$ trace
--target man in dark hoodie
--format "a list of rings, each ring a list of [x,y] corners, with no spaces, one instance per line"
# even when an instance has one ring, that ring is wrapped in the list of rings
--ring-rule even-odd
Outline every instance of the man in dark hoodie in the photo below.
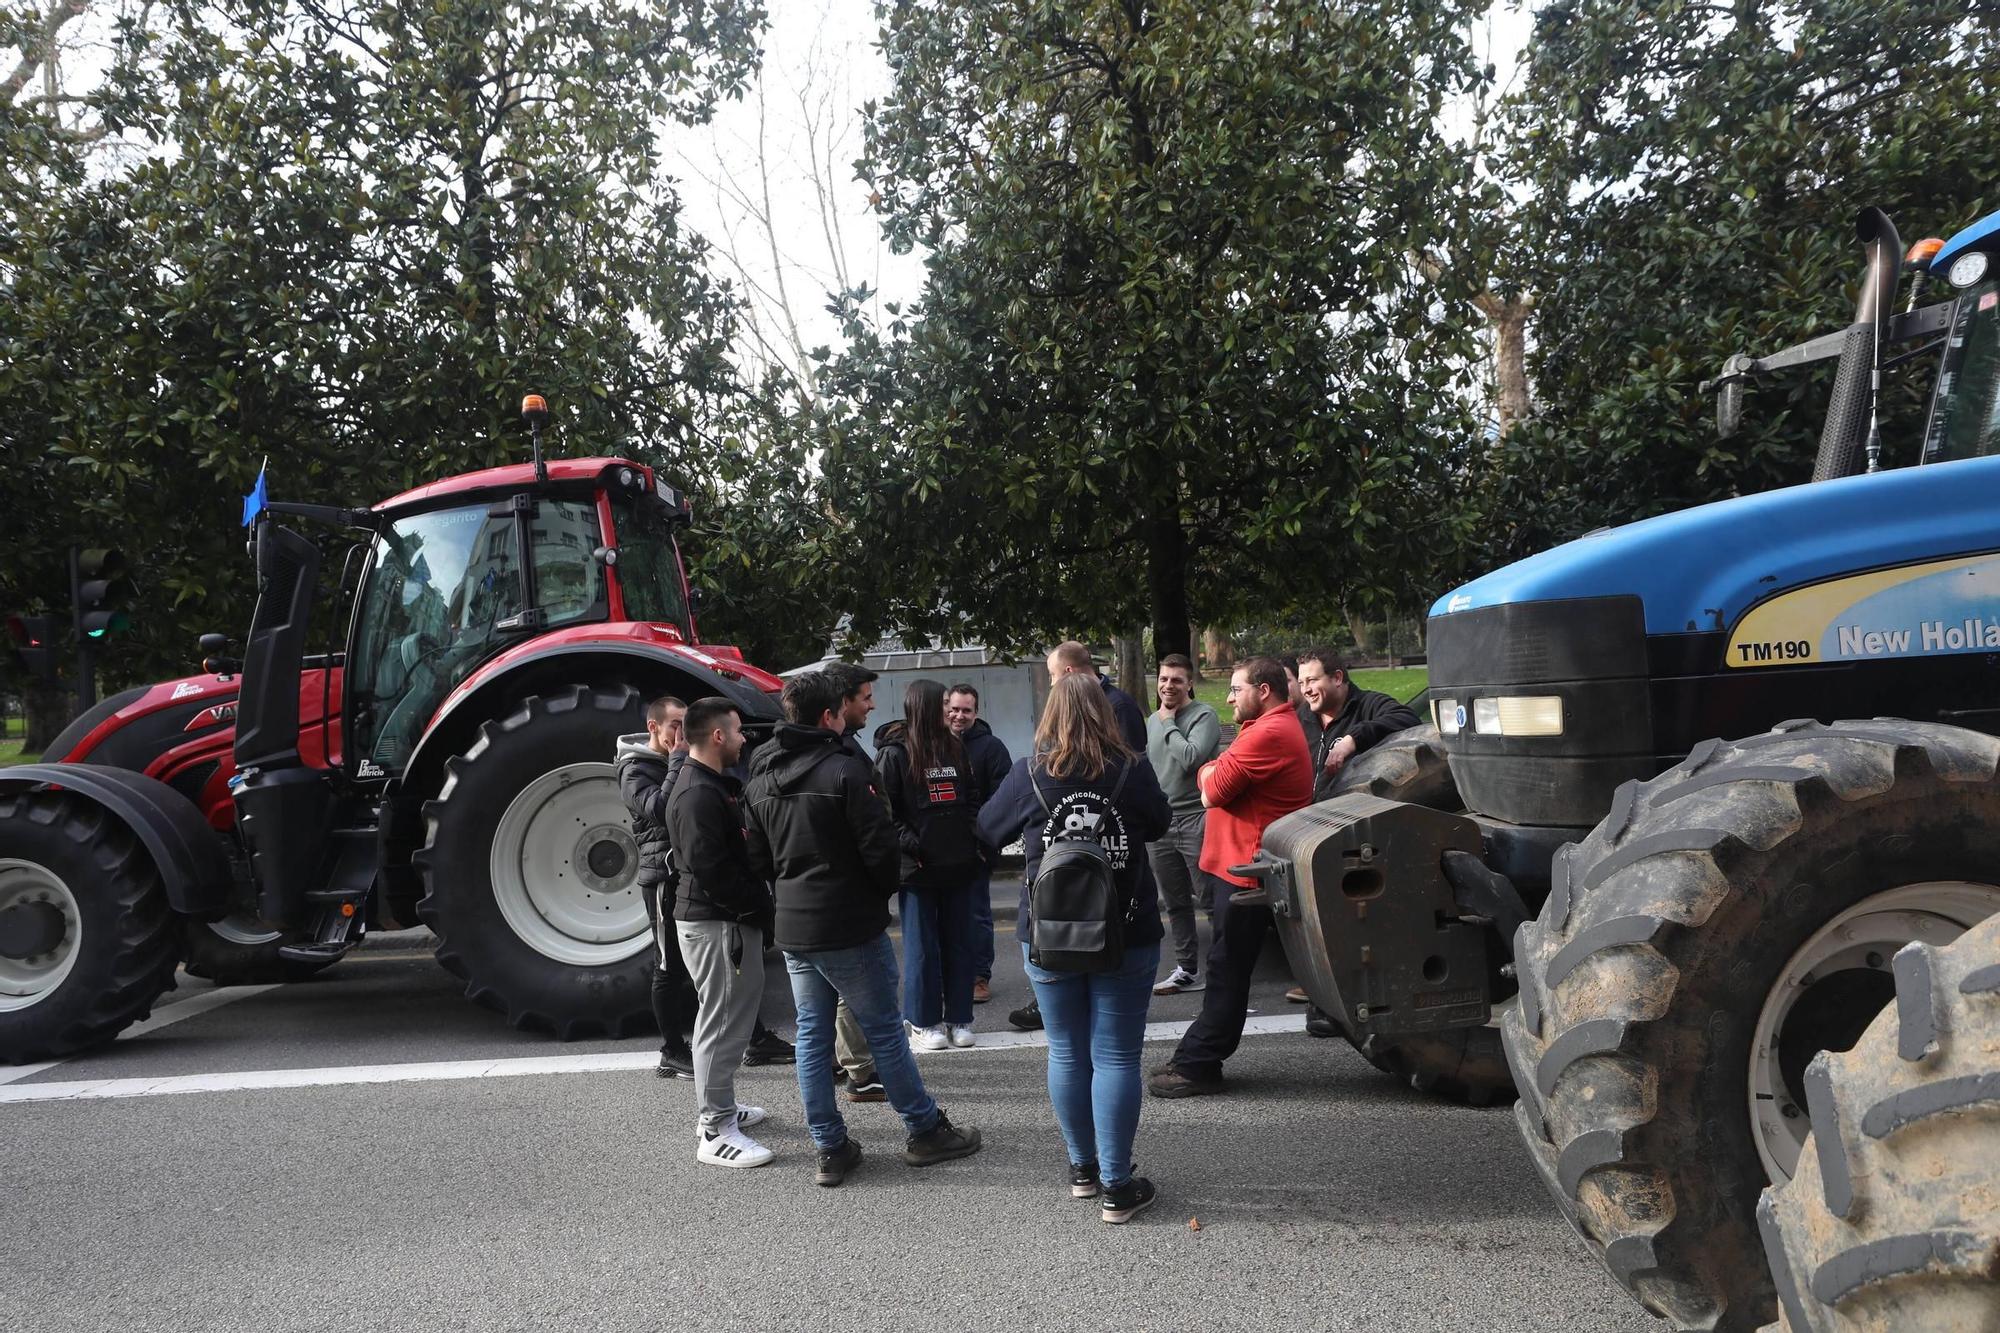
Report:
[[[784,952],[798,1014],[798,1079],[809,1128],[818,1153],[816,1184],[837,1187],[862,1159],[860,1145],[849,1136],[835,1096],[832,1075],[835,1009],[844,997],[862,1027],[888,1097],[908,1135],[903,1159],[917,1167],[971,1155],[982,1147],[978,1129],[954,1127],[923,1085],[904,1032],[893,947],[887,938],[888,900],[900,887],[900,850],[896,831],[868,764],[843,743],[842,689],[824,673],[811,671],[789,681],[781,698],[786,720],[756,753],[746,796],[751,864],[775,885],[775,940]]]
[[[946,696],[946,720],[965,748],[983,802],[997,792],[1011,770],[1013,761],[1006,745],[980,716],[979,690],[968,682],[952,685]],[[991,1000],[990,982],[995,956],[995,937],[991,899],[991,866],[983,862],[972,890],[974,962],[975,981],[973,995],[974,1003],[985,1003]]]
[[[655,933],[656,957],[652,980],[652,1008],[662,1039],[658,1077],[693,1080],[693,1058],[687,1035],[697,1015],[695,989],[682,958],[673,924],[674,873],[670,861],[665,809],[687,756],[684,727],[687,704],[675,696],[660,696],[646,706],[647,731],[619,736],[615,753],[615,770],[640,856],[634,884],[643,899]],[[761,1016],[742,1062],[747,1066],[792,1062],[794,1051]]]
[[[745,744],[737,705],[720,697],[695,700],[684,719],[689,750],[665,809],[672,856],[679,873],[673,910],[679,946],[700,998],[693,1044],[695,1079],[700,1109],[696,1159],[707,1164],[738,1168],[762,1166],[772,1160],[772,1152],[742,1132],[765,1118],[762,1108],[739,1105],[735,1097],[735,1074],[752,1034],[763,989],[765,945],[773,906],[767,885],[751,864],[741,810],[742,783],[728,771],[740,758]]]

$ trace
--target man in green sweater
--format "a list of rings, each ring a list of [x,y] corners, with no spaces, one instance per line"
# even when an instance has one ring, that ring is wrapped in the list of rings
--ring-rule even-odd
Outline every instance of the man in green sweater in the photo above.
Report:
[[[1173,812],[1167,836],[1146,846],[1173,938],[1176,961],[1173,971],[1153,988],[1156,995],[1200,990],[1199,937],[1195,914],[1196,903],[1212,911],[1210,879],[1200,868],[1205,813],[1196,777],[1201,767],[1216,757],[1220,744],[1220,724],[1215,709],[1193,698],[1193,665],[1185,655],[1171,654],[1160,660],[1157,682],[1160,706],[1147,720],[1147,755]]]

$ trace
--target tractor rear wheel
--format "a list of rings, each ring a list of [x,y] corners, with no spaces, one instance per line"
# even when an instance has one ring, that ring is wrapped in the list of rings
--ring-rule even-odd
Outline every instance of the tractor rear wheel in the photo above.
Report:
[[[60,1057],[108,1039],[148,1013],[159,995],[172,987],[181,944],[160,877],[141,846],[123,825],[93,802],[62,792],[34,791],[0,794],[0,1061],[23,1063]]]
[[[1766,1190],[1757,1215],[1779,1295],[1779,1321],[1765,1333],[1890,1333],[1900,1329],[2000,1329],[2000,1040],[2000,916],[1995,916],[1942,949],[1914,942],[1894,956],[1895,1003],[1884,1009],[1850,1053],[1818,1055],[1803,1076],[1812,1130],[1792,1181]]]
[[[1740,742],[1703,741],[1681,764],[1649,782],[1621,785],[1604,822],[1558,857],[1550,899],[1516,937],[1521,1003],[1503,1022],[1520,1097],[1515,1115],[1544,1181],[1582,1237],[1646,1308],[1682,1329],[1751,1330],[1772,1317],[1776,1296],[1757,1238],[1758,1191],[1795,1170],[1808,1127],[1809,1063],[1819,1051],[1849,1049],[1893,993],[1889,961],[1909,941],[1945,944],[2000,906],[2000,739],[1935,724],[1882,720],[1835,723],[1794,722]]]
[[[505,717],[484,724],[466,752],[446,762],[446,778],[438,796],[424,806],[428,841],[414,858],[426,884],[418,914],[437,936],[436,959],[466,983],[469,998],[504,1014],[513,1026],[555,1032],[560,1038],[621,1037],[651,1030],[650,984],[652,935],[643,897],[635,885],[639,857],[612,765],[618,736],[644,729],[641,698],[634,689],[579,686],[525,699]]]
[[[292,937],[271,929],[252,916],[241,914],[210,922],[188,920],[183,923],[186,971],[193,976],[209,980],[220,986],[287,983],[303,980],[322,972],[336,960],[300,962],[280,957],[278,950]]]
[[[1464,1105],[1485,1106],[1513,1097],[1514,1089],[1496,1018],[1492,1023],[1389,1041],[1371,1037],[1352,1044],[1371,1065],[1421,1090]],[[1427,724],[1397,732],[1344,765],[1335,788],[1336,796],[1357,791],[1430,809],[1456,811],[1463,809],[1437,728]]]

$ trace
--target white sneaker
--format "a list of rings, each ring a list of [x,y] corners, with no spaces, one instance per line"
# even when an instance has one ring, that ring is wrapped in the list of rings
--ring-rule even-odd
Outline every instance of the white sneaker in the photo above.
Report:
[[[773,1152],[745,1134],[737,1126],[730,1126],[717,1133],[703,1133],[697,1151],[697,1162],[733,1168],[753,1168],[765,1165],[773,1160]]]
[[[1152,988],[1155,995],[1163,995],[1199,991],[1204,988],[1205,983],[1197,974],[1177,965],[1170,975]]]
[[[969,1048],[975,1045],[973,1026],[969,1024],[964,1025],[946,1024],[946,1031],[949,1042],[953,1047],[964,1048]]]
[[[941,1051],[949,1048],[951,1041],[942,1025],[921,1027],[911,1024],[909,1028],[909,1042],[913,1049],[925,1051]]]
[[[768,1117],[765,1108],[738,1103],[736,1126],[740,1129],[761,1123]],[[701,1144],[703,1133],[701,1127],[697,1125],[697,1144]]]

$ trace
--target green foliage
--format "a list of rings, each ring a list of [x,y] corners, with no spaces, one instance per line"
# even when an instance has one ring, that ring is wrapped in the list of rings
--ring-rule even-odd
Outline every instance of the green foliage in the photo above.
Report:
[[[2000,144],[1978,129],[2000,90],[2000,36],[1993,7],[1935,0],[1790,0],[1729,6],[1564,0],[1538,9],[1525,89],[1506,107],[1508,167],[1525,200],[1495,267],[1540,295],[1533,366],[1539,414],[1492,459],[1485,561],[1497,564],[1603,524],[1807,480],[1833,371],[1791,375],[1751,391],[1741,434],[1717,439],[1711,399],[1696,392],[1732,352],[1767,353],[1851,321],[1863,261],[1852,224],[1862,206],[1885,207],[1907,239],[1952,232],[2000,204]],[[1935,363],[1923,361],[1893,379],[1883,424],[1889,464],[1911,464]]]
[[[898,626],[1016,646],[1068,631],[1106,633],[1150,620],[1156,645],[1187,644],[1190,611],[1204,621],[1275,604],[1400,595],[1413,549],[1436,539],[1420,506],[1431,440],[1467,430],[1453,389],[1470,344],[1416,279],[1407,252],[1428,242],[1455,167],[1435,128],[1444,97],[1473,78],[1460,33],[1469,11],[1446,0],[1406,0],[1349,10],[1308,3],[898,2],[880,8],[895,90],[869,113],[863,171],[875,185],[891,242],[932,248],[923,303],[877,329],[848,304],[850,344],[825,370],[821,440],[832,521],[806,537],[811,560],[845,572],[860,637]]]
[[[523,390],[543,391],[555,408],[554,453],[632,453],[698,485],[715,450],[702,426],[739,410],[740,387],[725,356],[736,307],[703,271],[703,243],[680,228],[676,198],[658,166],[658,134],[703,118],[752,71],[762,12],[753,0],[443,0],[417,7],[386,0],[181,0],[148,39],[144,61],[116,68],[92,108],[127,146],[86,171],[83,150],[44,118],[13,107],[0,124],[7,160],[33,166],[9,198],[0,279],[10,316],[0,334],[0,460],[19,559],[0,572],[0,604],[62,603],[61,549],[80,537],[123,545],[145,590],[134,637],[111,651],[110,672],[130,679],[189,669],[194,631],[246,626],[251,592],[236,506],[268,455],[274,498],[366,505],[433,478],[526,456],[515,407]]]

